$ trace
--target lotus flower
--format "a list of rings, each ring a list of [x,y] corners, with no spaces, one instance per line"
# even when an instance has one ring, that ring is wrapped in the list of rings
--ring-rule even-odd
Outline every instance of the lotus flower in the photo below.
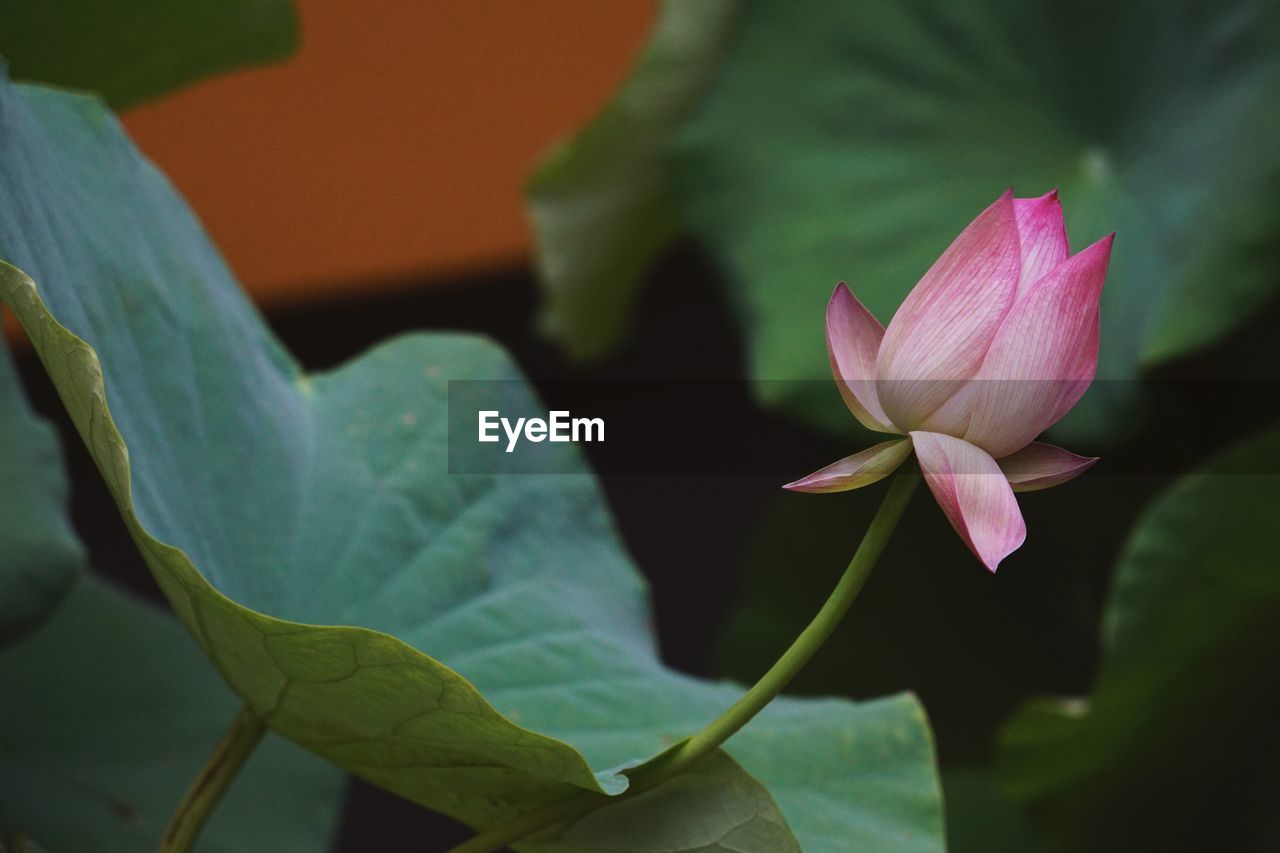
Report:
[[[1075,406],[1095,376],[1099,343],[1099,304],[1114,234],[1071,256],[1056,191],[1035,199],[1014,199],[1011,189],[982,212],[956,239],[915,286],[885,329],[842,282],[837,286],[826,311],[828,353],[839,391],[855,417],[870,430],[906,436],[854,454],[785,487],[803,492],[832,492],[859,488],[889,475],[914,451],[927,484],[955,530],[990,571],[1023,543],[1027,531],[1014,492],[1048,488],[1074,478],[1097,461],[1033,440]]]

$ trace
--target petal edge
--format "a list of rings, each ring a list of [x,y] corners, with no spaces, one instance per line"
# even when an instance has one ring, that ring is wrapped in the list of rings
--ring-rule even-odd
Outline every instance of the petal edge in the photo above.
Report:
[[[1078,253],[1036,282],[1010,312],[995,337],[980,370],[971,409],[971,417],[964,437],[1000,459],[1022,448],[1069,411],[1089,387],[1095,375],[1099,349],[1099,305],[1110,256],[1112,237],[1106,237]]]
[[[910,434],[926,482],[953,527],[973,553],[994,573],[1002,560],[1022,545],[1026,535],[1025,523],[1010,485],[994,459],[980,448],[961,439],[938,433],[915,431]]]
[[[832,371],[843,401],[857,420],[873,432],[900,433],[884,412],[878,398],[875,381],[877,356],[884,333],[882,325],[861,303],[844,282],[839,282],[828,303],[826,318],[827,350]]]
[[[912,445],[910,440],[903,438],[878,444],[837,461],[799,480],[786,484],[783,488],[792,491],[812,493],[828,493],[852,490],[877,482],[887,476],[899,467],[911,453]]]
[[[1046,489],[1068,482],[1083,473],[1099,461],[1099,457],[1088,457],[1080,456],[1053,445],[1041,442],[1033,442],[1022,449],[999,460],[998,464],[1008,480],[1014,492],[1028,492]]]
[[[1032,285],[1046,274],[1068,259],[1069,251],[1062,210],[1057,191],[1055,190],[1037,198],[1013,199],[1020,244],[1021,269],[1017,292],[1018,298],[1026,294]]]
[[[916,428],[951,396],[959,385],[976,374],[998,330],[1015,299],[1021,267],[1018,235],[1011,189],[980,213],[953,241],[905,298],[886,330],[877,361],[880,401],[888,417],[903,430]]]

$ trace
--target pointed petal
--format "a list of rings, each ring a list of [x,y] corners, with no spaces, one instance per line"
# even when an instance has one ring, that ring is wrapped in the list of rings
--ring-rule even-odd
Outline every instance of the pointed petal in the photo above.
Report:
[[[1025,294],[1035,282],[1069,258],[1068,242],[1058,194],[1055,190],[1039,198],[1014,200],[1014,210],[1020,242],[1021,269],[1017,291],[1018,298]]]
[[[979,374],[965,437],[998,459],[1019,450],[1068,412],[1088,388],[1096,372],[1099,340],[1099,302],[1113,242],[1110,236],[1085,249],[1039,280],[1015,306],[995,337]]]
[[[955,530],[990,571],[994,572],[1002,559],[1022,545],[1025,539],[1026,528],[1011,487],[994,459],[978,447],[948,435],[918,431],[910,433],[924,477],[933,494]]]
[[[904,430],[916,426],[951,396],[959,383],[975,374],[1014,299],[1020,272],[1019,242],[1011,190],[982,212],[954,241],[909,294],[887,328],[878,357],[879,399],[890,420]]]
[[[997,461],[1015,493],[1041,490],[1062,484],[1078,476],[1097,462],[1099,457],[1083,457],[1046,443],[1033,442],[1020,450]]]
[[[885,414],[877,397],[875,381],[876,359],[884,332],[883,327],[852,293],[844,282],[839,282],[829,302],[826,318],[827,341],[830,364],[842,397],[857,420],[872,431],[898,433]]]
[[[907,438],[882,443],[842,459],[800,480],[787,484],[783,488],[794,491],[817,493],[846,491],[869,485],[882,479],[899,467],[911,453],[912,445]]]

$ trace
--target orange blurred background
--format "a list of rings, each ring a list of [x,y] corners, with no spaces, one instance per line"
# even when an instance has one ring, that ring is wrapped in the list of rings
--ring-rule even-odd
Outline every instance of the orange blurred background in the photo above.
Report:
[[[124,121],[138,144],[178,184],[249,291],[265,305],[416,282],[426,277],[526,262],[530,235],[522,213],[521,186],[541,151],[591,118],[623,79],[647,34],[655,12],[652,0],[543,0],[534,4],[513,0],[364,4],[298,0],[302,47],[283,65],[222,76],[129,112]]]

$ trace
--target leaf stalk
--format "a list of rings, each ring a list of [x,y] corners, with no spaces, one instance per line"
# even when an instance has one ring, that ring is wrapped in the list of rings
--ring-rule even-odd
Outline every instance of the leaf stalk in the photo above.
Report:
[[[185,853],[192,848],[200,832],[226,791],[265,733],[266,725],[247,705],[240,710],[229,729],[189,789],[173,815],[161,841],[158,853]]]

